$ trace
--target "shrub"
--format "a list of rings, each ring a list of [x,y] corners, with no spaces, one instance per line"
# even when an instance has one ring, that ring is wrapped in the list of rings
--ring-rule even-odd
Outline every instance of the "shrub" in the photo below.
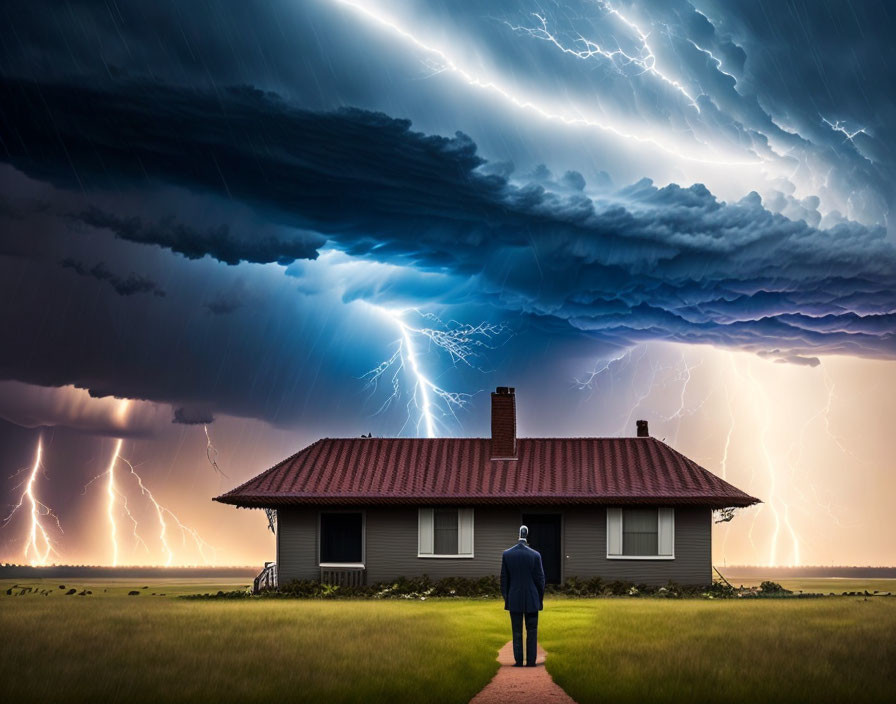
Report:
[[[295,580],[282,585],[279,590],[265,591],[256,596],[247,590],[189,595],[184,598],[203,599],[285,598],[324,599],[366,598],[377,599],[478,598],[501,598],[500,583],[498,577],[490,576],[474,579],[459,577],[449,577],[434,581],[427,574],[420,577],[400,577],[393,581],[361,586],[343,586],[324,584],[315,580]],[[547,585],[546,594],[567,596],[573,598],[616,597],[639,598],[645,597],[664,598],[703,598],[712,599],[748,596],[787,596],[793,593],[772,582],[763,582],[760,589],[738,589],[726,583],[716,582],[709,585],[683,585],[670,581],[666,585],[658,586],[620,581],[605,582],[601,577],[586,579],[572,577],[559,585]]]

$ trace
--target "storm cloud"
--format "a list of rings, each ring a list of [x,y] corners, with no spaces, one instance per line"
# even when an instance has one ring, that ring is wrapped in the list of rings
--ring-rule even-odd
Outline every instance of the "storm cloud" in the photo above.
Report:
[[[547,172],[517,182],[512,172],[494,173],[466,134],[444,137],[414,132],[410,122],[356,109],[316,112],[295,108],[276,95],[245,87],[222,88],[211,94],[167,85],[112,81],[102,88],[77,84],[41,84],[5,78],[0,88],[6,98],[0,111],[7,152],[2,158],[28,175],[67,188],[104,189],[114,183],[167,182],[201,192],[238,199],[286,229],[281,241],[229,237],[226,224],[203,233],[168,218],[155,225],[89,208],[74,217],[83,224],[141,244],[155,244],[195,258],[207,254],[229,264],[244,260],[285,262],[314,257],[325,240],[353,256],[476,280],[479,299],[503,311],[549,317],[583,332],[625,344],[654,339],[724,345],[757,351],[781,350],[781,356],[847,353],[890,358],[894,353],[896,254],[883,229],[845,221],[825,230],[768,211],[755,192],[735,203],[720,202],[704,185],[655,187],[648,178],[616,191],[591,194],[580,174],[552,180]]]
[[[152,293],[157,296],[163,297],[165,293],[154,281],[132,272],[125,277],[120,276],[112,272],[104,262],[99,262],[90,268],[82,262],[69,258],[62,260],[62,267],[73,270],[79,275],[91,277],[108,283],[119,295],[126,296],[142,293]]]

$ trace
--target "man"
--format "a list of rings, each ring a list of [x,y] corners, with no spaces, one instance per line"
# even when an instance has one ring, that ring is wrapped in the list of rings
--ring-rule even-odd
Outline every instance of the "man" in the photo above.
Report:
[[[545,577],[540,553],[527,545],[528,529],[525,525],[520,527],[518,544],[502,553],[501,590],[505,603],[505,610],[510,611],[515,667],[523,667],[523,621],[526,627],[526,666],[533,668],[536,664],[538,611],[542,610],[545,585]]]

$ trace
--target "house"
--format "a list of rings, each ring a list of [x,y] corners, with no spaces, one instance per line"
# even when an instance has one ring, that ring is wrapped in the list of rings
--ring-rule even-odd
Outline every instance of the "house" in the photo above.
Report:
[[[276,509],[276,574],[268,575],[281,584],[300,578],[346,584],[365,584],[426,574],[435,579],[451,576],[474,578],[499,574],[502,550],[514,544],[520,524],[530,527],[530,544],[541,552],[547,581],[557,583],[574,576],[650,584],[708,584],[711,580],[712,509],[749,506],[760,501],[704,469],[663,442],[649,436],[647,421],[637,421],[636,437],[600,438],[517,438],[515,389],[501,386],[492,395],[491,438],[326,438],[318,441],[215,500],[240,507]]]

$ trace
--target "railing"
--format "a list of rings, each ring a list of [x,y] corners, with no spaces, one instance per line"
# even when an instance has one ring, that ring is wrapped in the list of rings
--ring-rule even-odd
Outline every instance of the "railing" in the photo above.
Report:
[[[254,580],[253,587],[253,593],[257,594],[262,591],[269,590],[276,590],[278,587],[278,579],[276,562],[266,562],[263,569]]]
[[[338,586],[345,586],[349,587],[364,586],[366,583],[366,570],[362,567],[320,567],[320,583]]]

